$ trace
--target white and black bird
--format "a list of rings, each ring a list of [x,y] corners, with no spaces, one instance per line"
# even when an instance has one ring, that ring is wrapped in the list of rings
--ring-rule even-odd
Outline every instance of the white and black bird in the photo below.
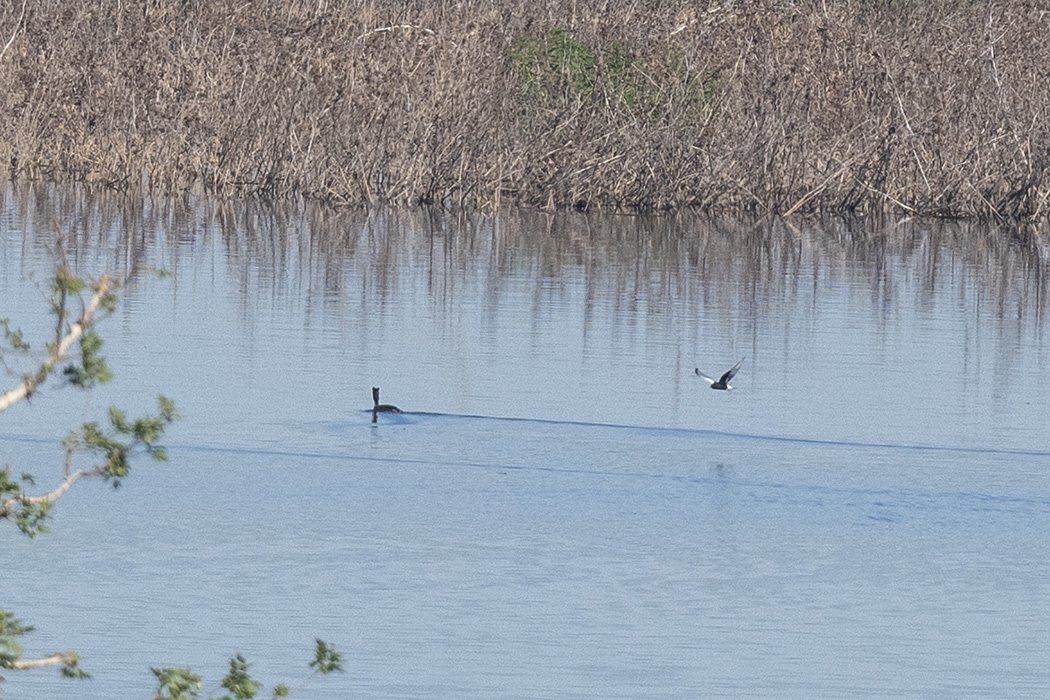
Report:
[[[695,370],[696,375],[708,382],[711,389],[720,390],[731,390],[733,387],[729,384],[730,380],[734,377],[740,368],[745,358],[743,358],[717,380],[706,375],[697,368]]]

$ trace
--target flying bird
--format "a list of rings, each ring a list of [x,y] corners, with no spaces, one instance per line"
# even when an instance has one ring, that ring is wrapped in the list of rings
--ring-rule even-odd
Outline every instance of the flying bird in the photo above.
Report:
[[[731,390],[733,387],[729,385],[730,380],[734,377],[740,368],[745,358],[743,358],[738,362],[732,368],[724,373],[717,381],[714,379],[704,374],[697,367],[695,370],[696,375],[708,382],[711,389],[720,390]]]

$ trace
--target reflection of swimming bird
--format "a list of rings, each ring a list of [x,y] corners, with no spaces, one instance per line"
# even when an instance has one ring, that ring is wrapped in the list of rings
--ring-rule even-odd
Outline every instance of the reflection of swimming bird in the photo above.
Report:
[[[720,377],[717,381],[701,372],[697,367],[695,373],[710,384],[710,389],[721,390],[731,390],[732,388],[729,383],[738,371],[742,364],[745,358],[743,358]]]
[[[401,413],[402,411],[395,406],[387,404],[379,404],[379,387],[373,387],[372,390],[374,405],[373,411],[375,412],[388,413]]]

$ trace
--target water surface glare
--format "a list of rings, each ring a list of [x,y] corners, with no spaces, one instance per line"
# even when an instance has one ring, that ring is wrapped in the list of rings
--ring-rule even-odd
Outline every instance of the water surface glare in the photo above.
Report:
[[[61,474],[61,435],[116,403],[132,412],[148,410],[158,392],[172,397],[185,417],[168,435],[169,465],[138,463],[120,490],[82,481],[57,503],[52,533],[32,540],[0,527],[9,564],[0,583],[0,606],[37,628],[24,639],[27,657],[76,648],[93,679],[63,682],[51,672],[7,673],[6,698],[144,698],[154,691],[149,666],[193,667],[214,696],[230,656],[242,652],[264,684],[307,682],[299,698],[663,698],[1046,697],[1050,682],[1050,461],[1045,254],[1037,245],[1001,232],[915,222],[894,226],[836,224],[799,231],[671,218],[507,215],[474,221],[422,212],[353,213],[243,205],[127,203],[60,189],[7,192],[0,224],[0,314],[28,332],[46,333],[51,321],[34,280],[46,279],[55,220],[72,233],[64,246],[82,274],[121,270],[138,281],[102,329],[115,380],[87,395],[52,388],[4,413],[0,429],[3,462],[34,473],[42,489]],[[347,673],[306,679],[315,636],[345,652]],[[731,392],[711,392],[692,369],[716,374],[747,356]],[[371,386],[406,412],[371,417]],[[149,279],[147,266],[169,268],[171,278]]]

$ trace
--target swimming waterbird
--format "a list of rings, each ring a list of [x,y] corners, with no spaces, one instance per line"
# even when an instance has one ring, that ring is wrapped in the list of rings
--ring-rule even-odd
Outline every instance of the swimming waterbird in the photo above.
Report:
[[[374,402],[372,422],[377,422],[377,413],[402,413],[401,409],[392,405],[379,403],[379,387],[372,387],[372,393]]]

